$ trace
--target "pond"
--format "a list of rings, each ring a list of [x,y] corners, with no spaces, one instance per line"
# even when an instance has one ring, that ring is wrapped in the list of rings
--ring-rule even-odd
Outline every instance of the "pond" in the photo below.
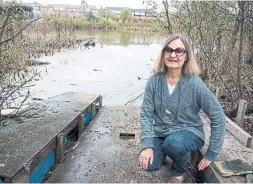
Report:
[[[85,49],[81,48],[69,49],[63,49],[52,56],[44,56],[38,60],[49,62],[51,63],[50,65],[38,66],[37,67],[41,72],[41,78],[36,78],[36,85],[31,88],[30,91],[33,98],[44,99],[66,92],[80,92],[98,94],[103,96],[103,105],[125,105],[128,101],[137,97],[143,92],[147,79],[151,74],[151,67],[158,53],[165,38],[165,35],[157,34],[132,33],[116,32],[87,31],[77,34],[82,34],[86,37],[94,38],[96,45]],[[127,105],[140,105],[141,101],[140,97],[133,103]]]

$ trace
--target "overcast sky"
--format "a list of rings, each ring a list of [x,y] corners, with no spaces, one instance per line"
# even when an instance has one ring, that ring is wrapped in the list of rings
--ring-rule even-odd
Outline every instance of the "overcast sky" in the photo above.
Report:
[[[93,5],[100,9],[101,6],[105,7],[108,6],[121,7],[138,8],[144,8],[142,4],[143,0],[86,0],[86,1],[89,5]],[[77,5],[81,4],[81,0],[20,0],[25,3],[30,3],[36,1],[44,5],[49,4],[73,4]]]

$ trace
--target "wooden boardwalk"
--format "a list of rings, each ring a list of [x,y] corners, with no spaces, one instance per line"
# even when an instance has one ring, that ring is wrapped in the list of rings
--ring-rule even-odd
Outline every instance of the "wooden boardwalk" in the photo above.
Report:
[[[241,159],[248,162],[249,164],[253,164],[253,150],[252,148],[248,148],[235,137],[228,131],[227,130],[224,145],[222,151],[216,160],[221,161],[236,159]],[[212,165],[207,169],[206,169],[204,173],[206,178],[208,181],[206,182],[215,183],[246,183],[246,175],[239,176],[235,176],[223,177],[217,172],[213,165]],[[207,149],[208,144],[211,130],[210,127],[210,121],[202,112],[201,116],[205,126],[206,143],[201,152],[204,153]],[[229,128],[229,126],[226,127]]]
[[[4,127],[0,129],[0,165],[1,163],[0,172],[0,178],[2,178],[6,181],[19,182],[39,181],[37,179],[33,180],[37,174],[33,178],[33,172],[39,172],[38,165],[44,162],[50,163],[51,167],[57,163],[60,155],[63,157],[66,150],[64,146],[68,144],[60,145],[57,135],[61,134],[63,135],[65,143],[70,141],[67,136],[71,131],[77,128],[77,134],[80,130],[79,122],[84,123],[84,119],[79,115],[85,115],[91,112],[92,108],[91,107],[94,102],[99,103],[99,96],[95,95],[79,93],[65,93],[65,94],[54,97],[40,103],[32,105],[23,116],[23,118],[18,118],[12,119],[7,122],[8,126]],[[40,168],[49,170],[48,166],[43,166]],[[59,147],[62,147],[63,153],[59,153]],[[45,160],[46,156],[50,157]]]
[[[170,170],[168,165],[164,164],[161,171],[157,176],[155,176],[141,169],[138,165],[138,158],[140,146],[138,136],[140,129],[138,111],[137,107],[112,106],[108,107],[102,107],[100,111],[94,120],[90,125],[83,133],[80,139],[80,143],[74,151],[61,163],[58,166],[46,182],[51,183],[102,183],[167,183],[170,175]],[[132,139],[124,139],[120,138],[120,133],[133,133],[137,136]]]
[[[69,183],[97,183],[101,182],[110,183],[120,182],[131,183],[167,183],[170,173],[170,167],[166,163],[162,166],[162,170],[154,176],[152,174],[142,170],[138,165],[138,156],[141,142],[140,135],[140,124],[139,111],[138,107],[128,107],[124,106],[108,107],[102,107],[95,116],[95,105],[101,106],[101,100],[100,96],[80,93],[67,93],[33,105],[25,115],[23,119],[15,119],[7,123],[8,125],[0,130],[0,139],[5,141],[0,142],[0,178],[6,182],[33,182],[37,181],[41,182],[47,176],[46,182]],[[251,163],[253,162],[253,152],[252,148],[248,148],[231,134],[227,132],[223,149],[217,160],[242,159]],[[212,165],[202,172],[188,176],[186,182],[192,182],[194,178],[201,176],[201,182],[221,183],[246,183],[246,176],[221,177]],[[196,161],[201,159],[201,153],[205,153],[210,134],[210,126],[208,118],[204,114],[200,114],[205,125],[206,143],[202,150],[192,158]],[[52,175],[42,175],[38,180],[39,170],[46,169],[47,173],[53,168]],[[127,139],[120,137],[120,133],[130,133],[134,135],[132,138]],[[73,137],[70,132],[74,133],[74,140],[72,145],[68,143]],[[84,129],[84,123],[92,122],[89,126]],[[47,167],[42,167],[44,163]],[[59,153],[59,150],[64,152]]]

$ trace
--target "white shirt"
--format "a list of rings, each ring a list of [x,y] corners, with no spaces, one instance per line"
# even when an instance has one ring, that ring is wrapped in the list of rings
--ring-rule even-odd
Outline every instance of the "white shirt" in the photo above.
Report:
[[[176,85],[172,86],[168,83],[168,88],[170,96],[172,94],[174,89]]]

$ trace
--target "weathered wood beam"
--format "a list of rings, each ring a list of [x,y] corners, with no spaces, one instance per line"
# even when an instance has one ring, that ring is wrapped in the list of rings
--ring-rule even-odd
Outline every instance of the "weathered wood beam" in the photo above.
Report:
[[[240,142],[245,146],[248,147],[252,147],[252,136],[248,133],[246,132],[240,127],[229,118],[227,117],[225,117],[227,122],[227,126],[226,127],[229,132]]]
[[[80,114],[79,116],[78,129],[78,136],[79,138],[84,128],[84,114]]]
[[[65,135],[61,133],[57,136],[57,140],[56,153],[56,157],[57,163],[60,163],[64,157],[65,148],[64,141]]]
[[[12,178],[12,182],[15,183],[29,183],[29,170],[28,172],[27,168],[23,168]]]

